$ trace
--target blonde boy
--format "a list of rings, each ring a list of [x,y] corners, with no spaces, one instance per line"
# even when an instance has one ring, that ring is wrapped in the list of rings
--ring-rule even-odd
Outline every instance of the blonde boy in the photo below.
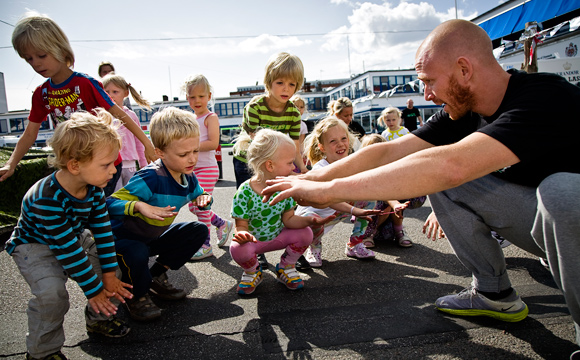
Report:
[[[125,303],[133,320],[148,321],[161,317],[161,311],[153,302],[148,293],[167,300],[181,300],[187,295],[183,290],[175,288],[170,284],[166,273],[168,269],[176,270],[182,267],[203,244],[208,234],[207,226],[200,222],[173,223],[178,210],[190,201],[203,210],[209,210],[212,199],[201,187],[193,172],[197,161],[200,144],[199,128],[193,113],[172,107],[168,107],[156,113],[150,122],[150,135],[159,159],[136,173],[123,188],[114,193],[107,201],[118,255],[124,280],[132,284],[134,299]],[[150,269],[148,264],[150,256],[158,256]]]
[[[21,273],[29,285],[33,296],[28,305],[27,359],[40,359],[65,358],[61,351],[65,338],[62,324],[69,307],[68,293],[65,285],[69,276],[77,282],[88,299],[86,315],[87,330],[111,337],[122,337],[130,331],[129,327],[115,317],[118,302],[131,297],[131,293],[124,287],[131,287],[116,278],[117,265],[113,238],[102,188],[116,171],[114,162],[117,157],[121,142],[116,130],[110,126],[113,119],[104,109],[97,109],[97,117],[85,112],[74,113],[70,120],[58,127],[50,141],[55,156],[52,162],[58,171],[40,180],[32,186],[23,199],[20,219],[6,247],[7,252],[11,254]],[[85,229],[90,230],[93,236],[88,235]]]

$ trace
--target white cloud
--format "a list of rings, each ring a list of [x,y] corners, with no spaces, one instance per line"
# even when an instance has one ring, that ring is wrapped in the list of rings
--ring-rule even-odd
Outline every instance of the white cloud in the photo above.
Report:
[[[353,74],[362,70],[363,60],[366,70],[391,68],[395,67],[412,68],[413,64],[414,53],[422,41],[432,29],[445,20],[455,18],[455,8],[451,7],[445,12],[437,11],[433,5],[426,2],[416,3],[410,3],[403,1],[397,4],[393,1],[376,4],[367,2],[357,3],[352,13],[348,18],[349,25],[338,28],[329,33],[325,37],[327,42],[321,47],[325,51],[338,51],[347,47],[347,33],[348,37]],[[461,10],[457,15],[462,18],[468,18],[474,15],[464,16]]]

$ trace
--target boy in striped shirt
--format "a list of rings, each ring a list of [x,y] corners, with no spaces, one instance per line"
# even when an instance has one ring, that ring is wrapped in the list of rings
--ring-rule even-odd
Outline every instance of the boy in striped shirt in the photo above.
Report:
[[[102,188],[106,185],[116,171],[114,163],[117,158],[121,143],[120,137],[111,125],[113,117],[103,109],[96,109],[97,117],[87,112],[75,112],[70,120],[59,125],[50,141],[55,157],[50,160],[58,170],[52,174],[40,180],[28,190],[22,202],[21,216],[6,247],[31,289],[33,296],[28,305],[27,359],[66,359],[61,350],[65,340],[63,325],[64,317],[70,307],[66,285],[69,277],[77,282],[88,299],[88,304],[85,312],[88,331],[100,333],[110,337],[122,337],[130,331],[129,327],[115,317],[118,303],[132,297],[130,286],[120,281],[115,274],[118,270],[114,240]]]

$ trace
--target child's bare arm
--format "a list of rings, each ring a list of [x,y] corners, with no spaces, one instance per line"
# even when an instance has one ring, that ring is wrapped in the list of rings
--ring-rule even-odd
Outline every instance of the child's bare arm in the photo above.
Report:
[[[177,212],[173,211],[177,208],[174,206],[167,206],[162,208],[160,207],[153,206],[139,200],[134,207],[135,212],[141,213],[143,215],[148,218],[161,221],[166,218],[176,216]]]
[[[122,108],[121,108],[116,104],[107,110],[114,116],[123,122],[124,126],[135,135],[144,146],[145,148],[145,155],[148,162],[153,162],[158,158],[155,153],[154,148],[150,140],[146,136],[142,129],[124,112]]]

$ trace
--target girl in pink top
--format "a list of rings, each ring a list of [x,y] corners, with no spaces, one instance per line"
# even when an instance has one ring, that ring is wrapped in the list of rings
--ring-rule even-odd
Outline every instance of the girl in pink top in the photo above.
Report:
[[[199,125],[200,133],[200,147],[198,160],[194,170],[194,172],[201,186],[207,193],[212,194],[215,185],[219,176],[219,168],[215,156],[215,151],[219,144],[220,137],[219,120],[217,115],[209,110],[208,105],[212,95],[210,86],[208,80],[201,74],[188,77],[185,82],[183,88],[185,92],[190,106],[195,114]],[[230,233],[233,227],[233,222],[228,220],[224,220],[211,210],[203,211],[199,210],[193,203],[189,203],[189,209],[197,215],[198,219],[208,227],[215,226],[218,240],[217,244],[219,248],[227,242]],[[210,236],[208,232],[208,236],[204,244],[192,258],[192,260],[198,260],[209,257],[214,255],[210,243]]]
[[[137,161],[140,169],[148,164],[145,156],[143,144],[124,126],[120,126],[118,131],[122,138],[122,147],[120,152],[122,159],[122,172],[114,191],[118,190],[125,186],[129,180],[137,170]],[[104,89],[114,102],[125,111],[128,116],[140,126],[139,120],[133,111],[123,105],[124,99],[131,95],[138,104],[150,110],[150,104],[121,76],[110,73],[102,79]]]

